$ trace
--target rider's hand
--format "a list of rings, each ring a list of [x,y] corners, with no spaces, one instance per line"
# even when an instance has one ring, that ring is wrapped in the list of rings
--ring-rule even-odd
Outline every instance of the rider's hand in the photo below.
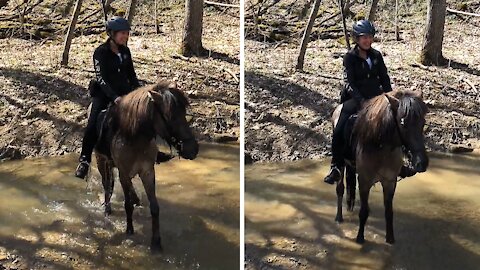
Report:
[[[117,106],[121,100],[121,97],[117,97],[114,101],[114,102]]]

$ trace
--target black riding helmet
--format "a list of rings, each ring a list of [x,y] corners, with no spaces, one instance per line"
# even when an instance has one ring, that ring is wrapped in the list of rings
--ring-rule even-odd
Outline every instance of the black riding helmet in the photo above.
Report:
[[[128,21],[124,18],[119,16],[115,16],[106,22],[106,30],[109,35],[110,35],[114,32],[121,31],[130,31],[130,25]]]
[[[376,32],[376,30],[374,26],[370,21],[366,20],[360,20],[355,23],[354,24],[352,28],[353,28],[353,35],[354,37],[358,37],[364,35],[370,35],[374,36]]]

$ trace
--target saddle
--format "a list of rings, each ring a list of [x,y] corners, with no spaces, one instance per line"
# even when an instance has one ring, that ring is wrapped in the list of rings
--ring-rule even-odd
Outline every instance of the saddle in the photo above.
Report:
[[[107,109],[101,111],[97,118],[96,132],[97,130],[97,142],[95,148],[95,150],[101,154],[107,156],[111,160],[110,143],[112,138],[110,130],[111,118],[112,117],[111,113],[111,109],[112,105],[108,105]]]
[[[353,166],[355,163],[355,157],[356,149],[355,136],[354,131],[353,133],[355,123],[358,117],[358,114],[354,114],[349,117],[349,118],[345,126],[344,131],[344,158],[350,162]]]

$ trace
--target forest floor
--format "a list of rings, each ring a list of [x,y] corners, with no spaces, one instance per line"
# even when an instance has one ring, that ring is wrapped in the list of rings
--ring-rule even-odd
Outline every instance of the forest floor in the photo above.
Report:
[[[106,40],[106,34],[77,35],[74,39],[71,47],[68,67],[59,66],[63,49],[63,35],[58,35],[44,39],[30,39],[14,37],[0,39],[0,140],[0,160],[15,159],[40,156],[61,155],[70,152],[80,152],[83,134],[87,119],[87,107],[90,101],[87,88],[89,80],[93,78],[92,56],[94,49]],[[184,5],[180,3],[162,8],[159,17],[161,34],[156,34],[151,17],[148,7],[140,4],[133,26],[132,34],[128,45],[132,53],[134,64],[138,78],[146,83],[153,83],[159,78],[176,81],[181,89],[189,96],[191,104],[190,113],[195,117],[191,125],[199,140],[220,142],[237,140],[240,134],[239,125],[239,26],[240,21],[238,9],[229,9],[224,11],[209,7],[205,9],[203,27],[203,46],[210,51],[209,57],[195,58],[185,58],[177,57],[183,33]],[[88,2],[83,5],[90,9],[99,8]],[[0,13],[7,14],[4,7]],[[97,18],[101,23],[100,13]]]
[[[322,1],[321,10],[317,21],[326,21],[324,25],[316,26],[306,52],[304,72],[295,71],[301,32],[308,18],[298,16],[307,1],[293,1],[284,0],[266,10],[258,20],[260,32],[257,36],[248,30],[248,25],[253,25],[253,19],[247,17],[245,84],[245,154],[246,162],[267,161],[285,161],[301,159],[320,159],[330,155],[330,145],[332,131],[330,117],[339,100],[339,96],[342,86],[342,57],[346,50],[339,20],[325,20],[337,11],[333,1]],[[393,7],[380,6],[376,25],[379,31],[374,47],[382,52],[395,89],[405,89],[422,90],[425,101],[429,108],[425,130],[428,151],[450,152],[467,151],[480,148],[480,52],[477,48],[480,35],[480,18],[447,14],[442,54],[449,60],[449,65],[444,67],[426,67],[417,63],[422,44],[426,15],[426,4],[406,4],[413,1],[401,1],[400,14],[401,40],[396,42],[393,30]],[[364,5],[355,5],[352,9],[357,16],[369,9]],[[475,1],[467,11],[478,13],[480,2]],[[447,1],[450,7],[455,8],[455,1]],[[346,21],[348,26],[354,22],[351,18]]]

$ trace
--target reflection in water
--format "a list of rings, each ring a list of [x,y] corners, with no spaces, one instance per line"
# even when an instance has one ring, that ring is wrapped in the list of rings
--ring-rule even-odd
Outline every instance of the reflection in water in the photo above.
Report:
[[[358,227],[359,195],[353,213],[347,212],[344,206],[344,224],[335,224],[336,202],[335,187],[324,184],[322,180],[329,168],[327,161],[321,162],[307,160],[289,163],[273,163],[257,164],[246,167],[245,176],[246,253],[247,269],[346,269],[479,269],[480,257],[480,161],[479,155],[463,156],[450,156],[431,153],[431,164],[427,172],[399,182],[394,201],[394,226],[396,243],[392,246],[385,243],[385,226],[382,187],[378,184],[371,189],[370,202],[371,210],[365,233],[366,243],[362,246],[354,242]]]
[[[160,208],[160,229],[164,250],[161,255],[151,255],[149,250],[151,230],[151,221],[148,203],[141,181],[137,178],[133,181],[143,207],[137,207],[134,212],[135,235],[127,237],[125,233],[125,214],[123,206],[123,192],[117,179],[112,203],[113,215],[107,218],[103,217],[103,191],[98,171],[93,171],[88,184],[73,176],[77,155],[0,163],[0,265],[16,263],[16,268],[81,269],[239,269],[239,146],[203,144],[198,158],[193,161],[175,159],[167,163],[156,166],[157,192]],[[15,262],[15,256],[21,256]]]

